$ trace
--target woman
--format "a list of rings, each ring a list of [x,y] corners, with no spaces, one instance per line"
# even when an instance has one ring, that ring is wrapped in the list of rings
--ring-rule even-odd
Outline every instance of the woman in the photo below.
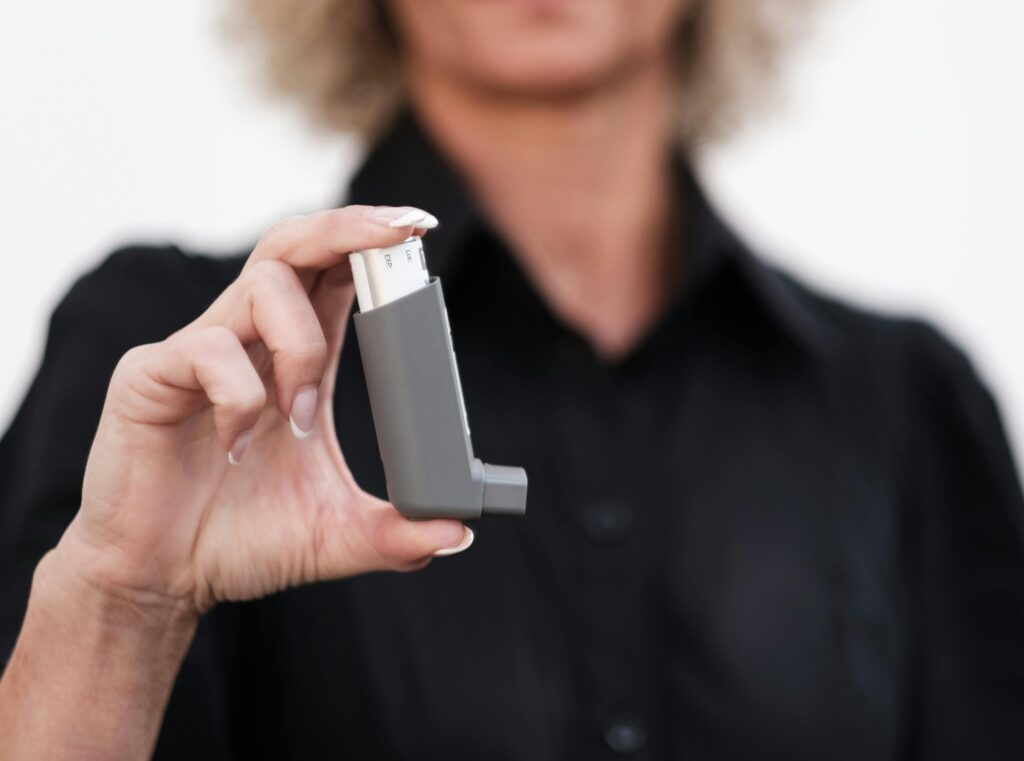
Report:
[[[870,315],[813,292],[755,259],[706,205],[681,156],[723,122],[743,77],[764,68],[781,5],[730,0],[473,0],[368,2],[247,0],[241,12],[265,41],[276,80],[330,121],[361,124],[375,140],[344,207],[274,224],[248,255],[220,261],[166,249],[125,249],[77,284],[55,314],[43,369],[0,450],[4,523],[4,645],[16,642],[0,687],[0,746],[4,758],[511,758],[1019,758],[1024,750],[1024,551],[1021,492],[994,405],[963,356],[925,324]],[[353,291],[346,253],[429,232],[429,268],[443,279],[476,446],[495,461],[525,464],[532,481],[526,518],[482,521],[471,530],[449,520],[406,522],[387,502],[356,346],[344,340]]]

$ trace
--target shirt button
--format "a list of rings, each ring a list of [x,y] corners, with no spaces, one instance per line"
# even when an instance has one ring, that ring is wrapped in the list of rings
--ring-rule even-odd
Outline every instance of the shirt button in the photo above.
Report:
[[[595,543],[607,545],[617,544],[626,540],[632,532],[634,521],[634,512],[631,506],[622,502],[612,501],[598,503],[585,508],[582,513],[582,526],[585,534]]]
[[[604,726],[603,736],[607,745],[611,750],[623,754],[635,753],[644,747],[647,739],[647,729],[642,717],[634,712],[616,714],[608,719]]]

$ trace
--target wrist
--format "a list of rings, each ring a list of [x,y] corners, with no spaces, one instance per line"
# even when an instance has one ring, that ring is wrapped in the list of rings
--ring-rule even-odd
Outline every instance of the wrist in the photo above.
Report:
[[[81,566],[82,560],[64,540],[37,565],[27,610],[18,640],[0,684],[0,744],[17,758],[147,757],[151,752],[176,675],[193,636],[198,618],[192,607],[142,595],[124,594],[97,584]]]
[[[54,625],[80,625],[86,620],[91,627],[117,632],[124,638],[136,638],[141,641],[158,640],[169,648],[182,641],[186,649],[200,617],[190,597],[175,597],[154,592],[125,582],[123,576],[112,569],[109,559],[85,546],[73,536],[74,523],[57,546],[42,558],[34,574],[30,601],[42,615],[55,618]]]

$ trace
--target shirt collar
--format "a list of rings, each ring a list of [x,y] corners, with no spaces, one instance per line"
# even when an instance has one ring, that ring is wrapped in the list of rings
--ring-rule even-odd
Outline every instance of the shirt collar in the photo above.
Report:
[[[707,287],[713,298],[715,289],[720,286],[731,286],[739,289],[739,294],[757,318],[763,319],[783,337],[796,347],[815,357],[823,356],[830,343],[826,327],[812,309],[806,291],[798,286],[789,276],[760,258],[721,216],[710,202],[683,157],[677,158],[680,174],[687,190],[692,209],[693,229],[690,249],[695,257],[694,286],[698,288]]]
[[[489,230],[463,181],[428,136],[412,112],[406,108],[378,140],[349,184],[350,203],[377,205],[409,205],[427,209],[441,220],[439,227],[431,232],[426,252],[430,271],[443,278],[452,274],[473,235]],[[806,294],[789,277],[757,257],[712,207],[684,157],[676,153],[676,171],[685,192],[680,195],[689,208],[681,210],[691,222],[690,239],[683,253],[693,256],[689,287],[714,300],[720,288],[739,288],[739,295],[756,319],[765,323],[797,348],[819,357],[828,347],[825,328],[809,307]]]

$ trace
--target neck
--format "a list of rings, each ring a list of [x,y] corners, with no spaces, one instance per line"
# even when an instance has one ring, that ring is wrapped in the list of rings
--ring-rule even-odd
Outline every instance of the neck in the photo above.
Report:
[[[493,225],[508,242],[517,259],[555,314],[585,336],[598,353],[612,360],[628,352],[657,319],[676,284],[677,274],[669,254],[674,186],[667,154],[671,145],[668,67],[650,66],[598,91],[572,98],[520,99],[476,91],[436,76],[410,76],[413,103],[426,128],[464,178]]]

